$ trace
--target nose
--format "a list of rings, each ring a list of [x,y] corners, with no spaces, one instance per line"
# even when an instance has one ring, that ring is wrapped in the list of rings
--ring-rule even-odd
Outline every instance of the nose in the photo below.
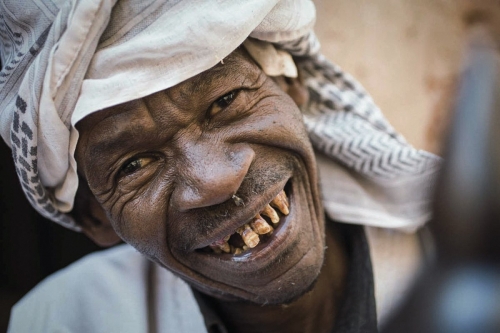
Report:
[[[192,209],[206,207],[222,203],[231,198],[237,191],[240,187],[246,174],[247,174],[255,154],[252,148],[246,144],[224,144],[218,145],[208,141],[202,142],[199,141],[188,145],[184,145],[182,157],[179,162],[178,171],[178,180],[171,198],[171,203],[177,210],[184,212]]]

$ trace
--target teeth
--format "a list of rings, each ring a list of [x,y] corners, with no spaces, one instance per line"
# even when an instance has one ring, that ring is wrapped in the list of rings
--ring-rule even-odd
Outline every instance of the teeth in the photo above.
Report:
[[[231,254],[239,254],[243,252],[243,249],[236,247],[231,246]]]
[[[228,244],[231,235],[228,235],[222,239],[209,245],[209,248],[215,253],[219,254],[224,253],[239,254],[258,245],[260,241],[259,235],[263,235],[273,233],[274,229],[260,214],[267,216],[273,224],[279,223],[280,217],[274,208],[278,209],[283,215],[289,215],[289,201],[283,189],[261,212],[254,217],[253,221],[237,229],[236,232],[240,234],[245,244],[241,248]]]
[[[228,253],[230,252],[230,246],[228,243],[228,241],[230,237],[230,235],[228,235],[222,239],[211,244],[210,247],[214,252],[219,253],[223,252]]]
[[[223,252],[228,253],[230,252],[230,245],[226,242],[222,244],[221,243],[220,248]]]
[[[278,208],[281,212],[282,214],[287,215],[289,214],[289,205],[287,197],[284,191],[282,190],[271,202],[271,206]]]
[[[275,224],[279,222],[279,217],[274,209],[273,209],[269,204],[265,206],[261,213],[262,214],[269,217],[274,224],[275,222]]]
[[[218,241],[211,244],[210,247],[214,252],[219,253],[223,252],[228,253],[230,253],[230,246],[227,241],[229,240],[230,236],[231,235],[227,236],[223,239]]]
[[[254,220],[250,223],[251,228],[258,234],[263,235],[273,231],[274,230],[272,226],[267,223],[258,213]]]
[[[254,232],[248,224],[246,224],[242,227],[238,228],[237,232],[240,234],[244,242],[249,248],[253,248],[259,244],[260,240],[258,234]]]

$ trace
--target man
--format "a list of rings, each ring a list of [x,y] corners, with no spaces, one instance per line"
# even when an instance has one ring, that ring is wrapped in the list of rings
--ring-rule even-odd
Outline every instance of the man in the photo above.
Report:
[[[2,54],[7,74],[3,94],[2,135],[11,145],[18,173],[30,203],[43,214],[64,225],[83,232],[100,244],[111,245],[122,239],[158,265],[152,265],[126,249],[111,250],[81,263],[41,284],[14,309],[10,330],[71,331],[188,331],[281,332],[373,332],[377,330],[373,280],[369,248],[363,228],[335,223],[330,220],[372,225],[414,228],[428,218],[426,194],[438,164],[434,156],[413,150],[394,132],[359,86],[318,54],[318,45],[310,30],[314,20],[314,9],[309,1],[222,3],[153,2],[137,4],[130,1],[89,1],[56,5],[48,1],[35,24],[31,16],[15,15],[16,4],[3,14],[10,32],[15,23],[32,24],[39,33],[35,43],[24,53],[12,47]],[[321,158],[324,210],[319,189],[316,158],[312,144],[337,163]],[[54,290],[63,284],[68,296],[54,296]],[[171,300],[183,310],[171,310]]]

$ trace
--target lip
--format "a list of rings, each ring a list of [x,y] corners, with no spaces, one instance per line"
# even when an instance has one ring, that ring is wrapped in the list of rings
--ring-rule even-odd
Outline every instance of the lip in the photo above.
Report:
[[[251,202],[246,204],[242,209],[238,210],[234,216],[225,223],[226,226],[212,236],[206,238],[201,242],[195,245],[192,251],[198,252],[203,248],[208,246],[214,242],[219,240],[230,234],[234,233],[236,229],[252,221],[258,213],[286,187],[288,188],[287,196],[292,194],[291,176],[270,186],[266,193],[262,194],[259,199],[251,199]],[[288,222],[292,213],[292,209],[290,206],[290,212],[288,216],[282,216],[278,226],[270,237],[262,244],[257,245],[255,248],[248,250],[239,255],[227,254],[221,254],[213,255],[209,253],[202,253],[202,255],[211,256],[215,256],[221,260],[226,260],[245,261],[244,257],[248,257],[248,254],[253,257],[263,250],[263,245],[269,245],[281,232],[281,231]],[[235,258],[240,258],[242,259],[235,260]]]

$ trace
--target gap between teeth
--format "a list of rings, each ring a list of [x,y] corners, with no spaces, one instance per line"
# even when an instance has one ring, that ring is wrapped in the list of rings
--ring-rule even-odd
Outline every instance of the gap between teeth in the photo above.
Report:
[[[267,204],[261,212],[255,216],[251,222],[237,229],[236,231],[241,237],[245,245],[240,248],[232,246],[228,242],[231,235],[228,235],[222,239],[211,244],[209,247],[214,253],[226,253],[239,254],[258,245],[261,239],[259,235],[270,235],[274,229],[261,215],[263,215],[269,218],[274,226],[275,228],[281,219],[275,209],[279,210],[285,216],[289,214],[289,205],[288,198],[283,190],[268,204]]]

